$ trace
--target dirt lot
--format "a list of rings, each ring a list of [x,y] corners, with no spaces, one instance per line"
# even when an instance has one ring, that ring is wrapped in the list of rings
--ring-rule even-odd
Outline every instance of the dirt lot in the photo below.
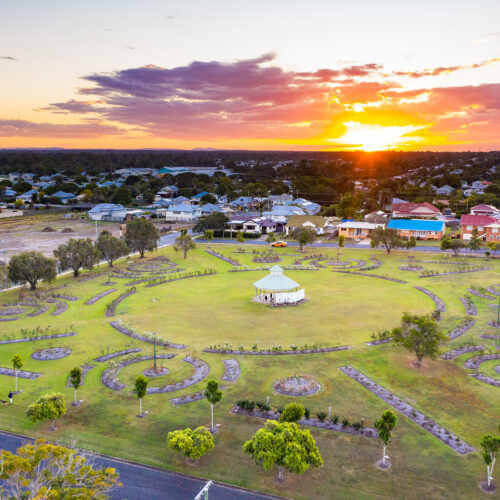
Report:
[[[95,222],[87,219],[82,220],[66,218],[62,215],[41,215],[4,219],[0,219],[0,251],[7,249],[7,262],[10,257],[23,251],[40,251],[46,256],[53,257],[53,250],[59,245],[72,238],[90,238],[95,241],[96,231]],[[120,224],[111,222],[97,222],[98,233],[105,229],[118,237]],[[3,262],[3,252],[0,252],[0,258]],[[46,228],[50,228],[51,230],[42,231]]]

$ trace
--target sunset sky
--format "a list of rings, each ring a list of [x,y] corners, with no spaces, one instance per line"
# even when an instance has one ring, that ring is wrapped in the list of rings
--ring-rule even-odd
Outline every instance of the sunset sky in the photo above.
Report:
[[[0,147],[133,148],[205,148],[319,150],[361,149],[450,150],[500,150],[500,1],[422,0],[418,2],[379,0],[324,1],[238,0],[129,1],[101,0],[0,0]]]

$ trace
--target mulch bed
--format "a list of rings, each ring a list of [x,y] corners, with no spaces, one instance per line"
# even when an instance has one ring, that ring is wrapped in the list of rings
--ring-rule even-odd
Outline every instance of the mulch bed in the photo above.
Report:
[[[273,387],[276,392],[284,395],[297,397],[313,395],[320,391],[321,387],[320,384],[309,375],[297,375],[297,376],[282,378],[274,382]]]
[[[364,343],[369,346],[374,346],[388,343],[392,342],[392,337],[387,337],[389,338],[381,339],[377,339],[372,341],[366,342]]]
[[[147,343],[154,344],[154,340],[152,338],[144,336],[126,327],[117,321],[111,321],[110,324],[113,328],[122,333],[128,336]],[[185,349],[186,345],[182,344],[168,343],[162,342],[161,340],[157,339],[155,344],[175,349]]]
[[[159,387],[150,387],[146,390],[148,394],[154,394],[172,392],[180,390],[195,384],[199,382],[208,376],[209,370],[208,364],[203,361],[199,359],[195,359],[189,356],[182,360],[182,361],[187,363],[194,367],[195,373],[189,378],[177,383]]]
[[[62,358],[69,356],[72,352],[72,350],[68,348],[61,347],[52,348],[44,349],[37,351],[31,354],[32,359],[44,361],[49,360],[54,360]]]
[[[471,299],[467,297],[461,298],[463,297],[459,297],[460,302],[462,303],[465,309],[466,314],[470,316],[477,316],[478,312],[477,307]]]
[[[143,350],[140,348],[132,348],[134,349],[129,349],[117,351],[100,356],[96,358],[95,357],[95,361],[101,362],[105,362],[109,360],[120,356],[129,354],[134,353],[140,352]]]
[[[459,454],[467,454],[475,451],[474,448],[448,431],[433,420],[415,409],[409,404],[394,395],[389,391],[366,376],[359,371],[351,367],[340,367],[341,371],[397,410],[421,427],[440,440]]]
[[[434,302],[437,310],[442,313],[446,311],[446,307],[443,301],[435,294],[429,290],[426,289],[422,287],[416,286],[414,286],[414,288],[424,293],[431,298]]]
[[[468,292],[481,298],[483,298],[489,300],[496,300],[496,297],[486,294],[472,288],[470,288],[469,287]]]
[[[153,368],[149,368],[143,371],[143,375],[144,375],[149,378],[159,377],[162,376],[166,375],[170,372],[167,368],[163,367],[157,367],[155,372],[154,366]]]
[[[118,290],[116,289],[110,289],[102,292],[98,294],[87,300],[84,304],[85,305],[92,305],[94,304],[101,299],[106,296]]]
[[[217,272],[214,271],[210,272],[180,277],[172,279],[162,280],[158,282],[146,285],[145,284],[145,288],[153,287],[159,285],[185,279],[202,277],[205,276],[216,274],[216,273]]]
[[[329,347],[314,349],[293,350],[279,351],[237,351],[239,350],[232,351],[221,349],[213,349],[207,348],[203,350],[203,352],[220,354],[243,355],[259,355],[263,356],[272,355],[288,355],[311,354],[349,350],[353,348],[350,346],[339,346],[337,347]]]
[[[465,318],[456,328],[452,330],[448,333],[448,337],[450,340],[458,337],[462,335],[468,331],[468,330],[474,326],[475,322],[475,320],[467,318]]]
[[[115,315],[116,307],[124,300],[130,296],[138,292],[134,289],[121,295],[115,299],[107,306],[105,314],[106,317],[111,317]]]
[[[75,332],[68,332],[70,333],[55,334],[44,336],[38,336],[27,338],[16,339],[4,340],[0,341],[0,344],[9,344],[27,342],[35,341],[52,339],[66,337],[75,336],[78,334]]]
[[[54,311],[50,314],[53,316],[57,316],[61,314],[67,310],[68,308],[68,304],[65,302],[57,302],[55,311]]]
[[[382,279],[395,282],[398,283],[405,284],[409,282],[402,280],[386,276],[371,274],[369,274],[361,272],[346,270],[335,270],[332,272],[335,272],[345,274],[349,274],[358,275],[375,278]]]
[[[239,362],[235,359],[230,359],[226,360],[222,360],[225,366],[225,370],[221,380],[225,381],[232,382],[236,381],[239,377],[241,373]]]
[[[84,383],[85,377],[90,370],[94,368],[95,368],[96,365],[87,364],[81,367],[82,371],[81,378],[81,384],[79,385],[84,385]],[[70,378],[72,377],[68,377],[66,386],[69,388],[73,387],[70,382]]]
[[[28,371],[18,370],[17,376],[21,378],[28,379],[34,379],[39,377],[42,376],[42,373],[32,372]],[[6,368],[0,367],[0,375],[5,375],[15,377],[16,375],[15,370],[10,368]]]
[[[450,360],[452,360],[461,355],[467,353],[479,351],[484,351],[486,347],[482,346],[463,346],[465,347],[456,348],[446,352],[441,355],[441,359]]]

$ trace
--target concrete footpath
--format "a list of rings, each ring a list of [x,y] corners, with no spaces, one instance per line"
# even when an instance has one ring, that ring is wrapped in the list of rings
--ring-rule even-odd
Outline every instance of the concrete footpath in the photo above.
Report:
[[[151,500],[169,499],[174,500],[193,500],[208,480],[155,467],[148,466],[103,455],[95,454],[96,465],[100,467],[114,467],[118,472],[122,486],[112,492],[111,498],[115,499],[140,500],[146,499]],[[209,500],[276,500],[284,497],[271,496],[232,486],[222,483],[214,482],[209,491]],[[32,440],[31,438],[11,433],[0,431],[0,448],[12,452],[28,441]]]

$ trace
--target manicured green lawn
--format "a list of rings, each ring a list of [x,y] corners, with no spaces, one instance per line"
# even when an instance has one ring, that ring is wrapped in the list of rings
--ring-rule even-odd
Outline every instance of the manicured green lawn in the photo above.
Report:
[[[482,498],[476,483],[485,475],[479,453],[461,456],[401,415],[389,452],[393,467],[384,473],[373,466],[382,453],[379,440],[322,430],[312,430],[326,464],[320,469],[312,470],[297,478],[288,473],[285,484],[277,484],[274,471],[265,472],[240,451],[244,442],[265,422],[256,418],[235,415],[229,411],[238,399],[265,400],[268,395],[273,406],[282,406],[295,399],[276,394],[272,386],[275,379],[300,373],[311,374],[321,385],[320,393],[300,399],[314,414],[332,407],[332,412],[355,421],[363,418],[369,426],[388,406],[337,369],[348,362],[477,448],[482,434],[497,431],[500,412],[499,389],[477,381],[461,368],[464,361],[474,354],[460,356],[455,361],[426,361],[421,369],[413,368],[411,355],[391,344],[369,347],[365,345],[371,333],[397,326],[403,311],[421,314],[433,311],[433,301],[413,286],[422,286],[441,296],[447,308],[439,325],[447,332],[459,324],[465,313],[458,297],[466,296],[469,286],[483,287],[498,283],[498,262],[480,262],[494,268],[490,271],[419,279],[418,273],[398,270],[409,252],[375,252],[384,265],[366,274],[385,275],[408,281],[404,284],[357,275],[336,273],[330,265],[317,271],[285,271],[286,275],[302,284],[310,301],[297,307],[273,308],[252,302],[253,282],[266,275],[268,271],[228,272],[233,266],[205,252],[202,244],[184,260],[170,248],[160,250],[152,256],[165,255],[189,271],[216,268],[216,275],[177,281],[149,288],[137,284],[138,293],[122,301],[114,318],[105,318],[106,305],[127,288],[130,279],[113,278],[119,291],[88,307],[82,303],[104,290],[105,277],[80,283],[68,276],[51,285],[66,286],[55,292],[79,296],[61,316],[51,316],[54,306],[41,316],[0,323],[0,339],[21,337],[20,329],[50,326],[60,332],[77,331],[78,336],[0,346],[0,366],[9,367],[12,356],[20,352],[25,362],[24,369],[44,373],[38,380],[18,379],[23,393],[15,397],[14,406],[0,407],[0,428],[70,443],[75,437],[81,447],[294,498]],[[241,367],[241,378],[229,385],[215,411],[216,421],[220,426],[214,451],[192,466],[166,448],[167,432],[188,426],[209,425],[209,404],[203,400],[175,407],[168,400],[204,389],[206,380],[176,392],[146,396],[142,407],[150,412],[145,419],[137,419],[138,401],[130,392],[135,377],[153,363],[145,361],[122,368],[117,378],[128,387],[116,393],[101,385],[100,376],[109,363],[91,362],[96,366],[87,375],[78,396],[86,402],[76,409],[69,405],[74,392],[65,385],[70,369],[105,353],[139,347],[143,354],[152,354],[153,346],[123,335],[109,325],[109,321],[118,319],[138,332],[153,331],[174,342],[188,345],[185,350],[159,348],[157,352],[177,354],[172,360],[160,360],[170,373],[150,381],[150,387],[175,383],[192,375],[195,369],[181,360],[187,355],[204,360],[210,366],[210,377],[219,380],[225,371],[222,360],[237,357]],[[324,346],[351,345],[351,351],[291,356],[237,356],[203,353],[203,348],[227,342],[250,349],[256,342],[260,348],[318,343]],[[67,395],[68,411],[53,434],[48,431],[49,424],[31,424],[24,415],[27,406],[41,394],[57,390]],[[493,347],[494,341],[477,339],[478,334],[498,331],[486,324],[496,317],[496,309],[488,306],[489,301],[473,296],[479,312],[474,328],[450,343],[449,349],[470,341]],[[69,347],[72,355],[53,361],[34,361],[30,356],[36,350],[51,347]],[[233,253],[237,245],[210,245],[214,249],[250,268],[264,266],[251,261],[255,255]],[[282,257],[281,265],[292,264],[298,257],[296,248],[274,249]],[[341,257],[368,260],[372,251],[343,249]],[[0,397],[4,400],[15,379],[0,375]],[[18,290],[0,295],[0,303],[18,302]],[[422,264],[426,270],[455,268],[460,266],[440,264]],[[414,252],[417,259],[434,260],[440,255]],[[485,373],[494,376],[495,361],[483,364]],[[321,253],[336,257],[336,249],[323,249]],[[116,267],[125,271],[127,264],[121,261]]]

